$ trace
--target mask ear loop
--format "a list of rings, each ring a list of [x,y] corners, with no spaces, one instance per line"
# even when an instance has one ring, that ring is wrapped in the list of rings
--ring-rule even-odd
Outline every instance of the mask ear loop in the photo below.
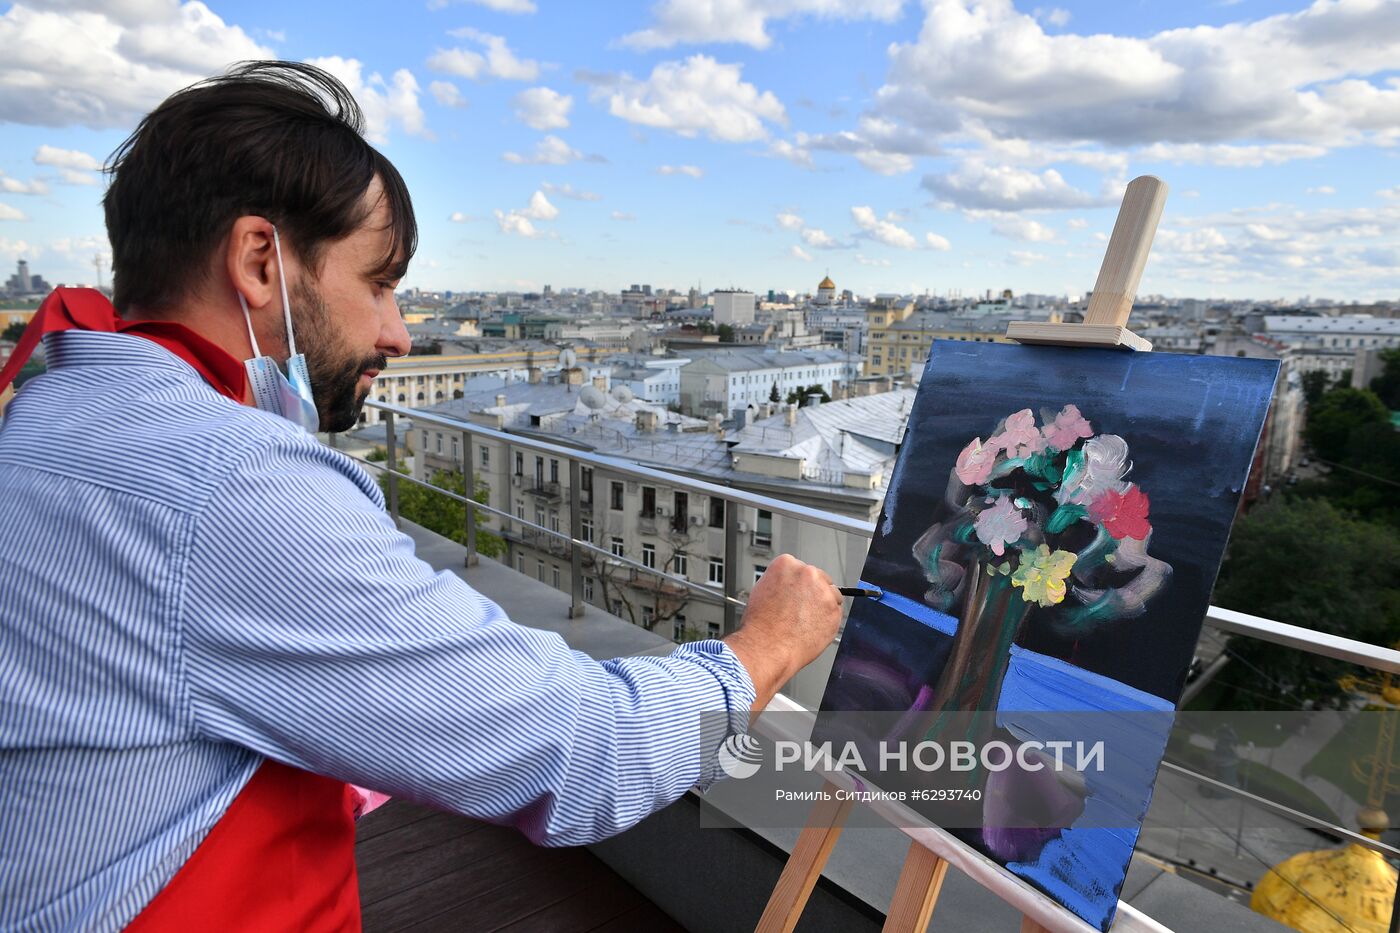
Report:
[[[241,307],[244,314],[253,353],[253,360],[262,356],[252,327],[249,309],[245,298],[241,292],[237,292],[238,299]]]
[[[290,308],[282,255],[280,248],[280,240],[277,229],[273,224],[274,245],[279,267],[279,281],[281,298],[284,310],[284,318],[289,350],[289,358],[297,355],[297,353],[290,312]]]

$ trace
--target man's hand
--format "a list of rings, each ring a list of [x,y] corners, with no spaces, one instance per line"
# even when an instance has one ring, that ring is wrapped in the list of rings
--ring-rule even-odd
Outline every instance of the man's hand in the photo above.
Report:
[[[835,637],[840,623],[842,598],[826,572],[784,553],[772,562],[751,592],[739,629],[724,639],[748,670],[755,686],[757,697],[753,709],[755,715],[766,707],[774,694],[802,667],[814,660]]]

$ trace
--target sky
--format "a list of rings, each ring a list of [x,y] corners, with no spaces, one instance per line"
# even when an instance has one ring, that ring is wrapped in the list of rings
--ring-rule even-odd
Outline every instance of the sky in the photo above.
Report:
[[[491,290],[652,287],[812,291],[824,275],[859,294],[1013,291],[1077,295],[1092,287],[1124,185],[1142,173],[1162,177],[1171,189],[1139,294],[1230,298],[1375,300],[1400,297],[1400,0],[1320,0],[1313,4],[1252,0],[1048,0],[1043,4],[994,0],[406,0],[397,3],[134,0],[37,0],[0,7],[0,279],[22,258],[53,283],[93,282],[109,252],[100,207],[103,162],[149,110],[171,92],[242,59],[275,58],[316,62],[347,82],[366,112],[370,138],[403,173],[417,209],[421,247],[403,285],[428,289]]]

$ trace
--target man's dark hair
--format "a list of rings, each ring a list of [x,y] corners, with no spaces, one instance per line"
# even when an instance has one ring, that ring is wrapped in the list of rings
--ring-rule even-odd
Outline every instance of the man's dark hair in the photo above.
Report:
[[[362,199],[374,176],[380,177],[391,218],[391,242],[378,273],[389,279],[401,279],[417,245],[416,221],[407,188],[395,167],[363,138],[364,116],[346,86],[325,71],[307,64],[273,61],[245,63],[175,93],[147,115],[108,161],[111,182],[102,202],[113,255],[114,304],[119,311],[172,312],[205,282],[213,252],[240,215],[264,216],[277,226],[283,241],[315,273],[326,246],[352,233],[368,216]]]

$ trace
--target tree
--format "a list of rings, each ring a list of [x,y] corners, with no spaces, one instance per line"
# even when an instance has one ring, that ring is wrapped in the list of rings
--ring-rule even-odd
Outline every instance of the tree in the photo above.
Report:
[[[604,604],[610,607],[615,603],[620,605],[622,615],[634,624],[653,632],[660,623],[671,621],[682,614],[689,601],[690,591],[648,572],[592,554],[600,585]],[[683,532],[673,531],[667,535],[671,549],[660,566],[660,572],[675,576],[680,558],[697,539],[687,530]],[[634,555],[623,553],[635,561]]]
[[[1390,424],[1389,411],[1377,396],[1368,390],[1345,388],[1335,388],[1325,394],[1309,412],[1305,436],[1317,456],[1326,461],[1339,462],[1344,459],[1351,432],[1367,424]]]
[[[1303,373],[1301,380],[1305,401],[1310,406],[1317,404],[1328,389],[1331,384],[1327,373],[1321,369]]]
[[[1380,350],[1379,357],[1383,364],[1382,372],[1370,382],[1369,389],[1377,395],[1388,409],[1395,410],[1400,409],[1400,348]]]
[[[1392,645],[1400,638],[1400,533],[1391,527],[1351,517],[1323,499],[1300,500],[1283,497],[1254,510],[1237,524],[1213,599],[1221,606],[1375,644]],[[1227,649],[1233,658],[1221,676],[1227,686],[1217,706],[1221,709],[1338,707],[1348,699],[1338,679],[1355,669],[1347,664],[1256,639],[1233,638]]]
[[[6,327],[3,332],[0,332],[0,340],[14,342],[18,342],[27,326],[27,322],[23,321],[15,321]]]
[[[825,403],[831,400],[826,390],[819,383],[804,387],[799,387],[789,392],[786,400],[787,404],[805,405],[809,397],[815,396],[819,398],[821,403]]]
[[[719,324],[716,329],[720,342],[725,343],[733,343],[735,334],[733,326],[729,324]]]
[[[466,506],[462,503],[412,482],[402,481],[398,485],[399,511],[403,518],[461,544],[466,544],[465,512]],[[477,551],[488,557],[499,558],[507,552],[504,540],[495,534],[483,529],[486,517],[479,509],[475,514]],[[431,484],[460,496],[464,494],[465,481],[462,473],[455,471],[435,471],[430,479]],[[488,504],[489,488],[479,480],[472,498],[479,504]],[[379,482],[387,497],[388,489],[388,471],[380,473]],[[406,468],[400,467],[399,472],[407,473]]]
[[[768,398],[770,402],[776,403],[781,401],[781,397],[776,380],[772,385]]]

